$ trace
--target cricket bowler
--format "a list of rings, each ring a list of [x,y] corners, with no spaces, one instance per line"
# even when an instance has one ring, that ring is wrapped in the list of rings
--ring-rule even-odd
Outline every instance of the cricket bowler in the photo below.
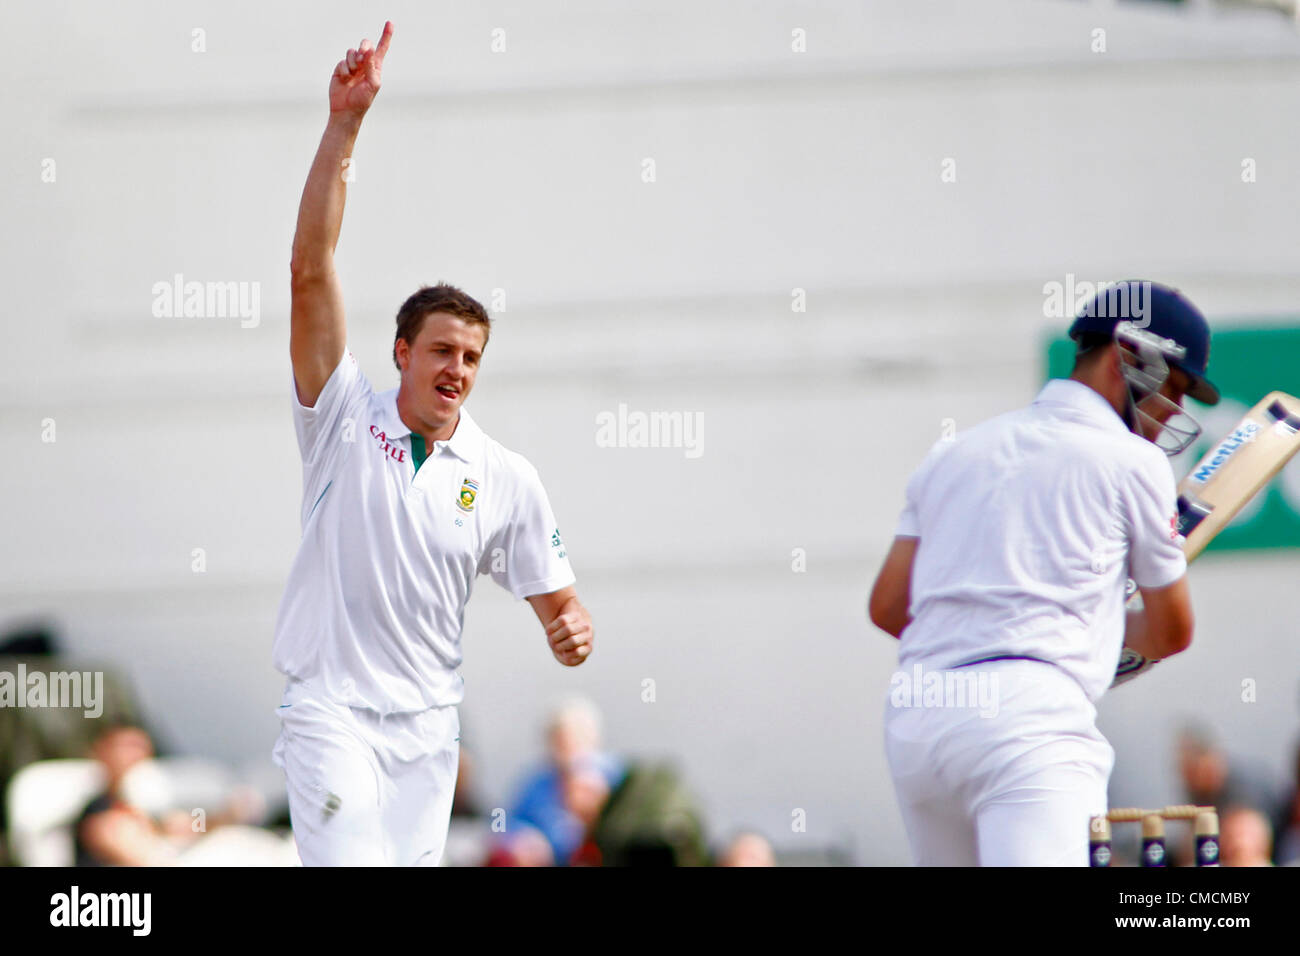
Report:
[[[1130,281],[1103,288],[1070,326],[1077,356],[1071,377],[1047,382],[1031,406],[1007,413],[937,443],[910,479],[896,535],[869,597],[870,619],[899,640],[900,674],[922,676],[934,693],[902,695],[893,684],[885,708],[885,749],[914,862],[924,866],[1088,866],[1088,820],[1105,811],[1114,750],[1096,728],[1096,703],[1115,677],[1122,647],[1153,661],[1184,651],[1192,641],[1193,623],[1173,474],[1168,458],[1192,444],[1201,429],[1181,407],[1186,394],[1212,406],[1220,395],[1206,377],[1211,333],[1203,315],[1179,292],[1151,282]],[[994,707],[949,699],[943,691],[976,674],[995,691]],[[1143,607],[1126,611],[1126,584],[1134,579]]]
[[[490,317],[477,301],[450,285],[425,286],[399,309],[393,355],[401,385],[375,393],[347,346],[342,294],[333,259],[345,207],[345,171],[363,118],[380,88],[382,67],[394,33],[388,22],[376,47],[365,40],[335,67],[329,86],[329,119],[302,194],[291,261],[291,338],[295,428],[303,464],[302,541],[280,606],[273,648],[274,665],[287,677],[274,760],[285,770],[294,837],[304,865],[437,865],[444,849],[458,765],[461,641],[464,610],[477,574],[486,574],[534,609],[557,661],[568,666],[581,665],[593,649],[593,625],[573,586],[575,580],[543,486],[530,463],[485,435],[463,406],[476,381],[490,331]]]

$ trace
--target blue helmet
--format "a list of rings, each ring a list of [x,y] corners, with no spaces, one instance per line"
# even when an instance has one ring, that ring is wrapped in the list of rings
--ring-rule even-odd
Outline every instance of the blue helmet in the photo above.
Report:
[[[1219,391],[1206,377],[1210,346],[1210,329],[1205,317],[1188,299],[1175,289],[1146,280],[1126,280],[1102,288],[1083,308],[1069,329],[1069,336],[1077,342],[1086,333],[1096,333],[1113,336],[1117,323],[1131,321],[1139,328],[1173,341],[1185,350],[1180,357],[1170,359],[1169,364],[1182,370],[1193,382],[1187,394],[1204,404],[1215,405],[1220,399]]]

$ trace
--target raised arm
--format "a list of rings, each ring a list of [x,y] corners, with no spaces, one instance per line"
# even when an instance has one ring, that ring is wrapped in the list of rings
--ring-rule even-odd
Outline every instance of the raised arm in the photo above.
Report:
[[[290,354],[299,401],[305,406],[314,406],[324,386],[341,359],[346,345],[346,329],[341,288],[334,265],[334,252],[340,232],[346,196],[345,161],[350,159],[362,120],[380,88],[382,65],[393,35],[392,23],[386,22],[377,48],[364,38],[358,49],[350,49],[332,73],[329,88],[330,117],[306,182],[299,209],[291,263],[291,325]]]

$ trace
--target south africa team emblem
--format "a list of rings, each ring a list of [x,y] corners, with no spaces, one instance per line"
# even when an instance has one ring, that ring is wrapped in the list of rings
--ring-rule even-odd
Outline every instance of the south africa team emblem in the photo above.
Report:
[[[477,481],[467,478],[464,480],[458,496],[457,507],[465,513],[469,513],[473,511],[474,504],[477,493],[479,489],[479,485]]]

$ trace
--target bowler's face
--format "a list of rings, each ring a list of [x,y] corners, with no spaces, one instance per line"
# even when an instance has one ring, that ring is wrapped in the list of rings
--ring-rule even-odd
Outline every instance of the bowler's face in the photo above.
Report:
[[[432,313],[426,317],[413,343],[397,342],[397,358],[402,371],[402,388],[406,395],[408,409],[431,431],[439,431],[457,422],[460,408],[472,390],[485,346],[486,330],[483,325],[471,325],[459,317],[443,313]]]

